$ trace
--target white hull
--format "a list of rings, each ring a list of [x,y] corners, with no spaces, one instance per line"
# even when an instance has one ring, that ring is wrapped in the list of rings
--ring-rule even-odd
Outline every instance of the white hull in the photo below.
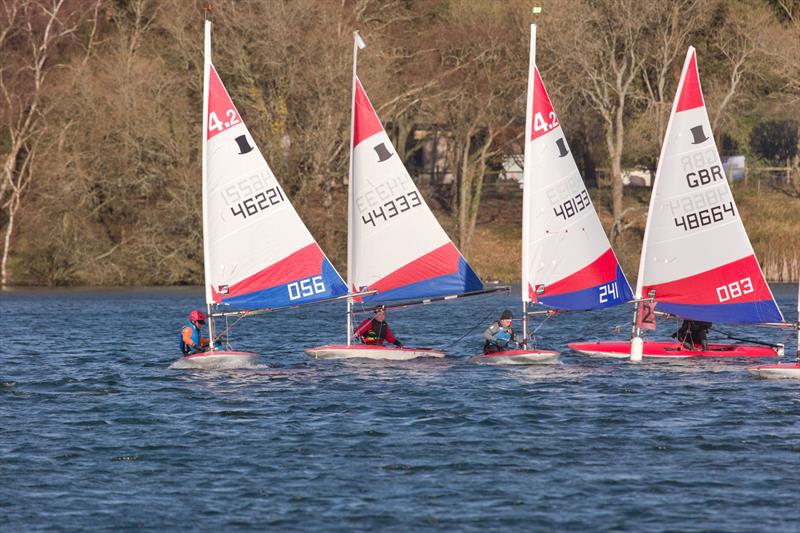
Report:
[[[313,348],[306,348],[305,352],[310,356],[317,359],[345,359],[358,358],[380,360],[402,361],[424,357],[429,358],[440,358],[445,356],[444,352],[430,349],[414,348],[393,348],[382,346],[352,345],[327,345]]]
[[[616,359],[628,359],[631,355],[628,353],[612,352],[581,350],[572,349],[578,353],[591,357],[613,358]]]
[[[249,368],[255,367],[257,363],[258,354],[246,352],[220,351],[215,351],[206,353],[191,355],[180,358],[170,365],[170,368],[177,369],[200,369],[213,370],[226,369]]]
[[[468,362],[476,364],[501,365],[526,365],[549,364],[554,364],[558,363],[560,354],[558,352],[543,350],[533,350],[529,351],[521,350],[515,350],[511,351],[490,354],[477,355],[470,358]]]
[[[800,364],[777,364],[773,365],[766,365],[751,367],[747,370],[753,375],[762,379],[800,379]]]

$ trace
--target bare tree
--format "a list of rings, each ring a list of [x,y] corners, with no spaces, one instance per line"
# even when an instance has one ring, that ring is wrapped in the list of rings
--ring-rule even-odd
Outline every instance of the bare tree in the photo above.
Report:
[[[640,2],[636,0],[598,0],[594,2],[574,5],[575,11],[554,20],[560,31],[552,34],[560,40],[560,49],[563,55],[571,55],[574,61],[562,66],[571,72],[572,89],[579,91],[603,120],[605,142],[611,172],[612,208],[615,224],[611,232],[612,243],[619,235],[617,226],[623,215],[623,185],[621,180],[622,160],[624,152],[625,128],[631,114],[630,100],[638,94],[642,69],[648,57],[653,26],[660,4],[654,1]]]
[[[0,30],[0,51],[4,59],[0,71],[0,94],[2,98],[2,115],[9,148],[3,155],[3,169],[0,178],[0,204],[5,210],[3,249],[0,261],[0,286],[5,287],[9,283],[8,260],[11,250],[15,221],[22,203],[23,196],[33,178],[33,159],[36,146],[49,110],[45,102],[46,82],[50,73],[59,66],[59,50],[71,39],[82,22],[87,6],[66,6],[64,0],[13,0],[3,4],[2,23]]]

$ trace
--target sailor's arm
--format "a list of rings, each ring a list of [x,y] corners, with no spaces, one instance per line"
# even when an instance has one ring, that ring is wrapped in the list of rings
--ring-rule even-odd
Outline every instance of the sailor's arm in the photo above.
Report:
[[[371,319],[367,318],[358,325],[354,332],[354,337],[361,337],[366,334],[369,329],[371,325]]]
[[[483,338],[487,341],[493,341],[496,334],[499,330],[499,326],[495,323],[492,323],[483,333]]]
[[[192,328],[188,326],[184,326],[181,333],[183,343],[191,347],[196,346],[192,338],[193,335]]]

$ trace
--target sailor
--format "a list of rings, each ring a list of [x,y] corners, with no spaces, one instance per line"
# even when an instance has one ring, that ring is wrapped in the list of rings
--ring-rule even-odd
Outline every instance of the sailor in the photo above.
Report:
[[[388,324],[385,320],[386,311],[384,305],[378,305],[374,310],[375,315],[374,318],[368,318],[361,322],[354,332],[354,336],[359,338],[362,343],[372,345],[383,345],[385,340],[398,347],[402,347],[402,343],[394,337]]]
[[[189,325],[182,327],[180,342],[180,349],[184,355],[189,355],[206,351],[208,348],[208,339],[201,336],[201,328],[205,325],[206,319],[206,314],[200,310],[192,310],[189,315]]]
[[[696,321],[685,319],[676,333],[672,335],[679,342],[685,347],[690,350],[694,350],[696,345],[700,345],[703,351],[708,351],[708,341],[707,336],[708,332],[712,326],[711,322]]]
[[[483,337],[485,341],[484,348],[484,354],[487,354],[505,351],[510,343],[516,340],[512,325],[513,316],[511,310],[504,310],[501,315],[499,320],[491,324],[483,333]]]

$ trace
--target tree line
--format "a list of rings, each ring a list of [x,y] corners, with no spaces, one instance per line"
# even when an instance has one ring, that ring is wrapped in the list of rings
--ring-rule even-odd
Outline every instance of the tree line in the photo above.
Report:
[[[0,8],[0,162],[1,284],[108,285],[199,283],[203,279],[200,168],[204,2],[194,0],[6,0]],[[418,124],[430,124],[448,136],[447,165],[456,180],[446,196],[430,199],[468,257],[485,179],[505,157],[519,153],[524,123],[531,3],[526,1],[458,0],[220,0],[213,3],[212,59],[245,122],[303,219],[338,268],[346,268],[346,216],[352,32],[358,28],[369,45],[360,55],[359,75],[400,154],[411,166],[421,145]],[[644,215],[641,209],[625,208],[621,169],[636,165],[655,168],[687,45],[696,46],[705,99],[719,147],[754,159],[793,165],[795,178],[786,194],[800,197],[797,128],[800,106],[800,0],[555,0],[539,2],[537,63],[581,169],[587,172],[600,165],[610,170],[597,186],[609,190],[612,241],[641,240],[632,228]]]

